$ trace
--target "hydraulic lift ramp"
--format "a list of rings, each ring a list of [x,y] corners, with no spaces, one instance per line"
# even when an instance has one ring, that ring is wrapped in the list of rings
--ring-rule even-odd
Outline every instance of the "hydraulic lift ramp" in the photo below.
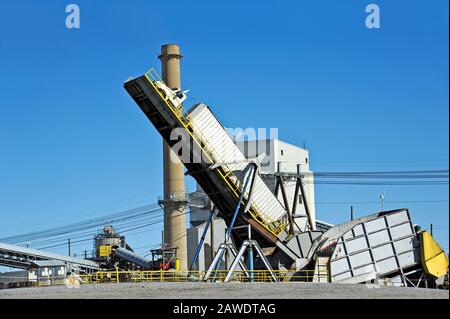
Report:
[[[167,87],[160,79],[156,72],[152,69],[144,75],[125,82],[124,87],[168,144],[172,147],[180,141],[171,139],[171,134],[174,129],[180,129],[189,139],[189,157],[184,154],[178,154],[189,173],[198,183],[216,206],[227,224],[229,225],[239,199],[243,185],[242,181],[239,177],[239,172],[248,165],[248,161],[235,144],[224,128],[206,105],[202,104],[195,105],[190,111],[186,112],[176,98],[172,98],[167,92]],[[277,246],[294,261],[301,256],[295,248],[287,246],[287,232],[288,220],[287,211],[258,175],[256,179],[248,213],[238,215],[235,226],[250,224],[255,231],[254,238],[263,247]],[[237,245],[241,245],[246,238],[245,229],[242,234],[237,230],[233,235]],[[247,205],[249,197],[245,196],[241,206],[243,210]]]

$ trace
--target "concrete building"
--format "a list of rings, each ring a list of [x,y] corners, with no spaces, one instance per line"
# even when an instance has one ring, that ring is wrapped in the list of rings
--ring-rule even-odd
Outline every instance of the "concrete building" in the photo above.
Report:
[[[32,267],[28,272],[28,281],[37,283],[40,286],[63,284],[67,274],[67,266],[64,262],[56,260],[43,260],[39,261],[34,261]]]
[[[0,273],[0,289],[23,287],[35,285],[41,286],[45,286],[63,284],[66,277],[67,267],[64,262],[56,260],[36,260],[31,263],[30,269]]]
[[[258,157],[261,161],[260,166],[260,173],[263,179],[274,194],[275,193],[276,181],[276,173],[283,174],[284,187],[285,187],[289,208],[292,212],[295,200],[296,202],[296,210],[295,214],[300,216],[294,219],[300,230],[304,230],[307,226],[306,210],[304,205],[305,199],[307,202],[312,223],[312,228],[315,229],[316,218],[315,213],[314,186],[314,177],[309,165],[309,151],[305,149],[292,144],[287,143],[277,139],[272,139],[268,140],[262,140],[237,142],[237,144],[240,149],[247,158],[254,158]],[[296,178],[294,176],[299,172],[303,177],[305,194],[299,194],[295,197]],[[278,199],[284,204],[281,191],[278,191]]]
[[[224,242],[226,225],[223,219],[217,217],[212,220],[211,224],[206,233],[203,247],[200,251],[198,259],[193,269],[204,271],[210,266],[220,244]],[[200,223],[194,221],[194,224],[191,223],[191,227],[187,230],[188,258],[189,265],[192,263],[197,247],[206,226],[206,222],[204,221]],[[232,256],[224,256],[221,269],[225,269],[226,259],[232,260]],[[201,214],[205,214],[205,211],[202,211]],[[210,213],[206,211],[206,215]]]

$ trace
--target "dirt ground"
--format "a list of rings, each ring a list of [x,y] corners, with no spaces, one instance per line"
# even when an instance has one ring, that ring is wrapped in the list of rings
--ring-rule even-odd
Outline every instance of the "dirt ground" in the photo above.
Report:
[[[380,287],[372,285],[313,283],[299,283],[294,283],[196,283],[124,283],[90,284],[83,285],[79,288],[68,288],[64,286],[57,286],[34,288],[24,288],[0,290],[0,299],[89,299],[93,298],[134,299],[155,299],[159,298],[168,299],[286,299],[308,298],[315,299],[334,299],[338,298],[355,299],[449,299],[449,290],[443,290],[406,288],[396,287]]]

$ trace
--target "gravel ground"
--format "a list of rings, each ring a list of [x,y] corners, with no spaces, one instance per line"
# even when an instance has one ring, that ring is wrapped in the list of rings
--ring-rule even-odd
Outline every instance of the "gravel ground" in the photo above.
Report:
[[[232,298],[243,299],[290,299],[303,299],[307,298],[322,299],[344,298],[349,299],[409,299],[413,298],[420,299],[449,299],[449,291],[445,290],[423,289],[392,287],[377,287],[373,285],[310,283],[297,283],[229,283],[225,284],[221,283],[117,283],[82,285],[79,289],[73,288],[69,289],[64,286],[58,286],[35,288],[24,288],[0,290],[0,299],[24,298],[29,299],[33,298],[52,299],[78,299],[105,298],[136,299],[143,298],[152,299],[156,298],[171,299],[228,299]]]

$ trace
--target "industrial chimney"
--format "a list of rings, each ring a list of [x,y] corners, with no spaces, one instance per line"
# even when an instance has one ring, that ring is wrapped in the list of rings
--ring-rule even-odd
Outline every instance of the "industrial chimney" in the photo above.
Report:
[[[185,199],[184,168],[182,162],[176,163],[171,160],[171,155],[176,156],[167,143],[163,140],[164,190],[164,197],[163,201],[164,213],[164,244],[173,247],[177,247],[177,257],[179,261],[179,271],[186,271],[188,267],[187,262],[187,250],[185,209],[186,203]],[[159,56],[162,66],[162,80],[171,88],[181,88],[180,73],[180,61],[182,58],[178,44],[166,44],[161,47],[161,52]]]

